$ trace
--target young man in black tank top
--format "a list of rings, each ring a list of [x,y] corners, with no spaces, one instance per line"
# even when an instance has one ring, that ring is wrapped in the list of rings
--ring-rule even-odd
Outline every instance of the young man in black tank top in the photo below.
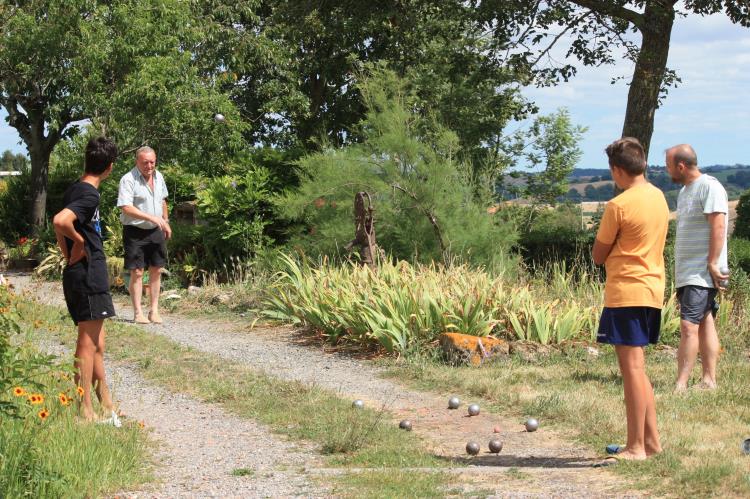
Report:
[[[96,385],[96,394],[102,407],[114,425],[119,427],[119,419],[115,411],[106,381],[103,361],[105,340],[104,319],[114,317],[115,313],[109,288],[106,260],[102,243],[99,210],[99,186],[111,173],[117,154],[117,147],[111,140],[100,137],[88,141],[85,153],[85,170],[83,176],[66,190],[64,197],[64,208],[54,216],[53,222],[58,244],[67,262],[63,275],[63,287],[66,303],[71,317],[78,328],[75,365],[77,369],[76,382],[83,390],[81,405],[81,416],[88,421],[96,420],[90,396],[92,385]]]

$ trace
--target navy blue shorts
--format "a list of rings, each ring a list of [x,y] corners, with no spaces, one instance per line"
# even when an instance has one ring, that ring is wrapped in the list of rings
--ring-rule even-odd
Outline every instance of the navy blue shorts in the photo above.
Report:
[[[638,306],[636,307],[620,307],[614,308],[604,307],[600,320],[596,342],[616,345],[641,346],[658,343],[660,332],[661,310],[653,307]]]

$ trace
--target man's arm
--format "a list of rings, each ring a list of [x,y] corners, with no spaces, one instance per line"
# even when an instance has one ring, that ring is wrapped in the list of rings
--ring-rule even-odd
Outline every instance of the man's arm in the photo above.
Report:
[[[83,237],[75,230],[74,223],[78,216],[71,209],[65,208],[54,216],[53,220],[53,224],[58,245],[61,249],[62,253],[69,265],[76,263],[86,257]],[[66,237],[74,242],[69,255],[67,246],[64,239]]]
[[[163,199],[162,204],[162,217],[166,224],[166,229],[163,229],[165,233],[165,238],[170,240],[171,234],[171,228],[169,224],[168,206],[166,200],[167,199]]]
[[[604,264],[614,245],[615,244],[605,244],[596,239],[593,247],[592,254],[595,265],[600,265]]]
[[[719,266],[719,259],[723,248],[725,244],[726,224],[726,214],[721,212],[715,212],[706,215],[710,228],[708,257],[707,266],[715,287],[718,289],[724,289],[720,284],[721,281],[729,278],[729,276],[721,272]]]

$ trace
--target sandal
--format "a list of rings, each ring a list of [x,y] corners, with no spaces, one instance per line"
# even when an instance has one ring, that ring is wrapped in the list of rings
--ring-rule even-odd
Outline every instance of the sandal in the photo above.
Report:
[[[603,460],[596,463],[591,466],[595,468],[600,468],[607,467],[615,465],[619,463],[620,458],[615,454],[609,456]]]

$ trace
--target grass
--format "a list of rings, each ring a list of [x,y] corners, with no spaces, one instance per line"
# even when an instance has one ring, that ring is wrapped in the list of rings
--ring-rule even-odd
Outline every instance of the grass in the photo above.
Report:
[[[750,496],[750,458],[740,452],[741,441],[750,435],[750,363],[743,351],[726,351],[719,363],[720,388],[715,392],[693,391],[681,396],[672,393],[677,360],[662,353],[650,351],[647,356],[649,374],[656,390],[659,427],[665,452],[645,463],[627,463],[613,469],[634,481],[637,486],[656,494],[698,497],[721,496]],[[518,417],[533,416],[539,418],[542,425],[553,427],[596,449],[603,449],[608,443],[623,443],[625,439],[625,420],[621,383],[613,350],[606,346],[599,358],[591,358],[584,352],[567,356],[557,354],[533,364],[514,358],[505,362],[497,362],[478,369],[469,367],[449,368],[430,359],[415,359],[399,362],[388,361],[390,375],[421,389],[441,391],[441,387],[452,386],[457,393],[485,399],[485,405],[492,411]]]
[[[430,454],[416,435],[402,432],[381,412],[368,409],[352,410],[351,403],[317,387],[283,380],[268,376],[235,362],[179,345],[165,338],[147,333],[139,328],[110,320],[107,324],[107,347],[110,356],[135,365],[144,377],[173,391],[184,393],[203,401],[216,403],[241,416],[262,422],[276,432],[292,438],[316,442],[328,466],[367,468],[379,468],[373,472],[388,475],[387,485],[395,491],[405,491],[394,495],[411,495],[411,491],[430,491],[431,495],[441,495],[440,488],[446,485],[442,475],[433,473],[401,473],[396,469],[404,466],[438,468],[449,465]],[[18,306],[22,316],[36,318],[39,329],[52,332],[65,342],[73,343],[75,333],[62,309],[23,300]],[[355,487],[360,495],[379,495],[384,482],[371,479],[369,471],[357,471],[340,477],[342,487]]]
[[[363,498],[402,497],[418,498],[437,497],[445,496],[444,486],[452,479],[450,475],[439,473],[422,473],[410,471],[394,470],[376,470],[362,472],[355,474],[346,475],[338,479],[336,485],[333,489],[333,494],[340,497]]]
[[[151,476],[147,465],[148,445],[145,433],[135,425],[129,425],[116,429],[110,426],[96,425],[82,425],[69,416],[50,421],[45,428],[31,427],[24,421],[7,420],[0,423],[0,489],[3,497],[36,497],[40,498],[85,497],[94,497],[139,485],[150,480]]]

